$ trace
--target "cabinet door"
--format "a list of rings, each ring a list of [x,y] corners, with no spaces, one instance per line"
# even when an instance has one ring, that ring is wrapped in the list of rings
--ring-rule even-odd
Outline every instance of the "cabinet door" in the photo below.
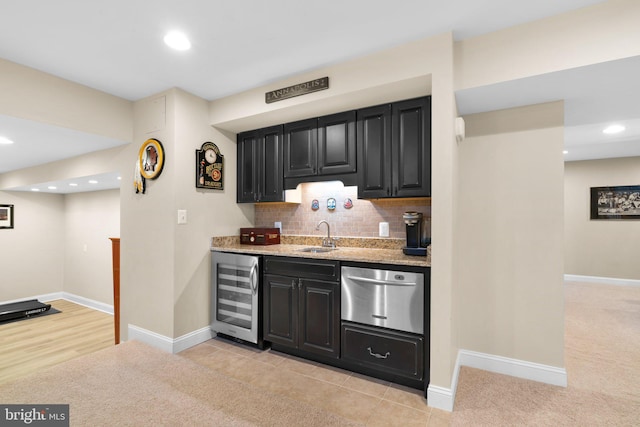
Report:
[[[310,119],[284,125],[284,178],[316,175],[317,171],[317,119]]]
[[[284,201],[283,168],[282,148],[283,146],[283,126],[276,126],[260,130],[260,135],[259,156],[260,160],[257,165],[260,172],[258,186],[259,190],[258,201],[263,202],[275,202]]]
[[[392,104],[392,115],[393,121],[392,125],[393,167],[393,197],[421,197],[430,196],[431,190],[431,124],[430,97],[416,99],[399,102]]]
[[[363,109],[357,111],[357,135],[358,157],[358,198],[378,198],[391,196],[391,105],[382,105]]]
[[[290,277],[271,275],[264,275],[263,287],[264,293],[264,321],[263,323],[265,340],[296,348],[298,339],[298,280]]]
[[[299,349],[333,358],[339,358],[340,332],[340,291],[339,284],[335,283],[304,279],[300,279],[301,283],[300,294],[300,312],[301,316],[299,324]]]
[[[237,203],[252,203],[257,201],[258,188],[257,187],[257,176],[258,170],[256,166],[258,163],[257,149],[259,142],[258,130],[238,134],[237,141]]]
[[[318,174],[321,175],[351,173],[356,172],[356,133],[355,129],[356,111],[350,111],[322,117],[318,118]]]

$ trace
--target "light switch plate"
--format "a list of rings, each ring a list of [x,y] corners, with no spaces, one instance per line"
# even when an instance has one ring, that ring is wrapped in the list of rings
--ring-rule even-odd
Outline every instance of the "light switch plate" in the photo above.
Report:
[[[177,223],[180,224],[186,224],[187,222],[187,210],[178,210],[177,213]]]

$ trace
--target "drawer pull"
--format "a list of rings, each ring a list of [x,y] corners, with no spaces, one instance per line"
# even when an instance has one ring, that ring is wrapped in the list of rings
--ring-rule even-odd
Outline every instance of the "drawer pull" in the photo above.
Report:
[[[389,357],[390,356],[390,352],[388,352],[384,355],[373,353],[371,347],[368,347],[367,350],[368,350],[370,355],[379,359],[385,359]]]

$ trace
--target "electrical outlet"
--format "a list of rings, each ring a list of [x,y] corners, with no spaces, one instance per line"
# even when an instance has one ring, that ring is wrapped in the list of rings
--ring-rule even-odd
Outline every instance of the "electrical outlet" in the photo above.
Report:
[[[380,222],[379,225],[379,237],[389,237],[389,223],[387,222]]]

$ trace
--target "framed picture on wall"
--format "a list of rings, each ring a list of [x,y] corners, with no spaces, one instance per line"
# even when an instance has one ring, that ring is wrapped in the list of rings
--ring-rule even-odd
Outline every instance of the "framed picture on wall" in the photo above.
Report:
[[[0,207],[0,229],[10,229],[14,228],[14,205],[2,204]]]
[[[635,185],[631,186],[592,187],[591,186],[590,203],[590,219],[608,219],[617,220],[640,219],[640,185]]]

